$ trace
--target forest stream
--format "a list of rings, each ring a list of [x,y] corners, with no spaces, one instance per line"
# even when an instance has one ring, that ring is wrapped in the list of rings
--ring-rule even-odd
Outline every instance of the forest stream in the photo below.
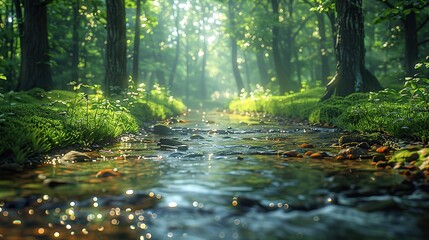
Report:
[[[143,128],[140,134],[123,136],[119,142],[111,147],[104,147],[90,154],[90,161],[74,162],[61,161],[61,156],[51,156],[44,165],[18,173],[0,172],[0,239],[202,239],[357,239],[422,239],[429,234],[429,194],[404,183],[404,177],[393,170],[378,169],[370,164],[371,159],[347,160],[334,159],[340,148],[334,146],[341,134],[339,130],[292,123],[272,118],[243,116],[213,111],[207,112],[191,111],[169,125],[172,134],[164,135],[154,134],[153,127]],[[324,159],[312,158],[304,155],[308,150],[323,153]],[[293,157],[283,153],[292,150],[304,157]]]

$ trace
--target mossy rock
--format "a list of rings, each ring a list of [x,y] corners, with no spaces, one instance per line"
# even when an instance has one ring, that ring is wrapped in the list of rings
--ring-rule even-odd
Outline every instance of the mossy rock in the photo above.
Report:
[[[415,165],[418,166],[422,165],[425,160],[429,157],[429,148],[424,148],[420,149],[414,148],[410,148],[408,149],[404,149],[396,152],[392,157],[389,162],[392,163],[400,163],[416,161]]]

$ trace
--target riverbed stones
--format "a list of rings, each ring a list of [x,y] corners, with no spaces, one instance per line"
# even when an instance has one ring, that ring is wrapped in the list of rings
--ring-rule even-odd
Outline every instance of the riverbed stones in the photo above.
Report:
[[[382,147],[378,147],[376,150],[377,153],[387,153],[391,150],[390,146],[380,146]]]
[[[302,148],[314,148],[314,145],[307,143],[303,143],[299,146]]]
[[[377,154],[373,156],[372,159],[372,163],[375,164],[380,161],[386,161],[386,156],[383,154]]]
[[[90,156],[85,153],[77,151],[72,150],[65,154],[60,160],[62,162],[85,162],[90,160]]]
[[[189,146],[177,140],[168,138],[161,138],[158,143],[159,146],[160,144],[161,149],[164,150],[176,149],[180,151],[187,151],[189,148]]]
[[[353,160],[361,158],[361,156],[365,156],[366,155],[366,151],[364,149],[357,147],[348,147],[350,148],[342,149],[340,150],[336,158],[338,160],[348,159],[349,160]]]
[[[316,159],[323,159],[324,157],[325,156],[321,153],[317,152],[313,153],[310,155],[311,158]]]

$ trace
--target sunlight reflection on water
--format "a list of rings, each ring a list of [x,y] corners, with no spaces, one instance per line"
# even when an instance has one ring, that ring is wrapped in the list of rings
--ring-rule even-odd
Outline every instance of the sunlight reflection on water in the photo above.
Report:
[[[189,112],[187,122],[173,125],[175,134],[169,137],[190,146],[187,151],[163,150],[157,144],[161,136],[153,135],[148,131],[135,138],[131,136],[123,137],[121,142],[110,148],[101,150],[94,161],[69,164],[48,164],[24,174],[0,178],[0,235],[17,239],[21,237],[65,239],[270,239],[371,239],[391,238],[417,239],[428,231],[419,227],[425,218],[415,212],[427,208],[427,196],[420,196],[418,201],[414,201],[411,196],[391,196],[382,191],[377,192],[402,181],[401,177],[384,171],[377,171],[365,161],[349,161],[339,162],[332,159],[285,158],[278,152],[286,150],[299,150],[299,143],[310,142],[327,153],[338,151],[328,147],[337,140],[338,134],[335,130],[313,129],[305,125],[282,125],[273,120],[260,125],[260,119],[207,111],[203,116]],[[370,198],[364,195],[353,198],[344,196],[345,191],[368,189],[384,197]],[[67,180],[62,184],[51,188],[43,184],[44,179],[54,179]],[[119,175],[102,178],[96,176],[98,172],[106,169],[114,169]],[[191,139],[192,134],[201,135],[201,139]],[[369,207],[377,204],[381,205],[380,209]]]

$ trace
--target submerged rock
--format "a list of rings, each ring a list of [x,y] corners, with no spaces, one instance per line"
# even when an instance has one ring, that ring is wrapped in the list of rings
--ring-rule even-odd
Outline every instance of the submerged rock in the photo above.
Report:
[[[302,148],[314,148],[314,145],[307,143],[303,143],[299,146]]]
[[[325,156],[326,155],[318,152],[314,152],[316,153],[312,153],[310,156],[311,158],[318,159],[323,159]]]
[[[198,134],[194,134],[189,138],[191,139],[195,140],[193,139],[198,139],[199,140],[204,139],[204,137]]]
[[[165,138],[161,138],[159,141],[159,145],[175,146],[179,146],[184,145],[183,143],[177,140],[173,139]]]
[[[65,154],[60,160],[60,161],[71,162],[82,162],[89,161],[90,159],[90,158],[87,154],[82,152],[76,151],[73,150]]]
[[[119,172],[118,172],[114,169],[102,169],[104,170],[100,170],[96,175],[96,178],[100,178],[115,177],[120,175]]]
[[[162,150],[165,150],[176,149],[180,151],[187,151],[189,148],[189,146],[177,140],[165,138],[161,138],[158,143],[158,145],[160,145]]]
[[[53,188],[60,186],[68,185],[72,185],[76,184],[75,182],[67,180],[61,179],[45,179],[42,184],[48,187]]]

